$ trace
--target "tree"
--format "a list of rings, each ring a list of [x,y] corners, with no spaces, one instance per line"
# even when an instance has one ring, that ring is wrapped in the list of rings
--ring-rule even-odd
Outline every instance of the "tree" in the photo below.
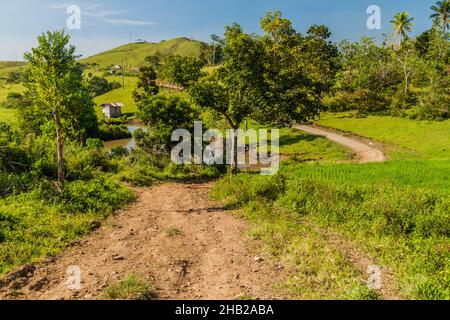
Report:
[[[416,55],[414,43],[410,40],[404,42],[401,48],[394,53],[395,57],[398,62],[403,76],[404,86],[404,92],[405,98],[408,94],[411,80],[414,75],[417,68],[418,63],[418,59]]]
[[[109,83],[107,79],[101,77],[95,76],[94,76],[90,78],[88,82],[90,91],[94,98],[95,97],[101,95],[110,91],[113,89],[113,84]]]
[[[222,59],[223,47],[224,40],[222,38],[215,34],[213,34],[211,35],[212,45],[211,43],[212,49],[212,65],[216,65],[216,64],[221,62]]]
[[[138,84],[136,89],[133,93],[133,97],[136,102],[146,99],[150,97],[159,93],[159,88],[157,84],[157,74],[153,66],[144,66],[140,68]]]
[[[428,53],[430,45],[432,30],[426,30],[418,36],[416,37],[415,42],[415,48],[418,53],[422,56],[424,56]]]
[[[158,70],[161,65],[162,59],[162,55],[159,51],[154,54],[146,57],[145,60],[148,64],[156,70]]]
[[[224,53],[224,59],[222,64],[214,75],[208,78],[200,80],[192,85],[189,91],[193,101],[202,108],[210,109],[224,117],[235,133],[233,140],[233,162],[232,160],[233,173],[237,173],[237,146],[238,138],[237,134],[241,124],[252,112],[259,103],[263,103],[263,98],[261,93],[264,82],[264,54],[262,45],[256,36],[244,33],[241,27],[237,23],[230,26],[226,27]]]
[[[171,96],[167,97],[159,95],[145,99],[138,103],[138,117],[148,126],[148,132],[141,131],[135,136],[139,146],[151,154],[158,154],[163,155],[169,152],[172,134],[174,130],[182,128],[185,129],[192,129],[194,120],[198,119],[198,112],[186,101],[179,97]]]
[[[162,64],[162,74],[164,78],[168,81],[172,83],[177,84],[185,88],[189,87],[190,84],[198,80],[203,74],[201,70],[203,66],[203,62],[192,57],[185,57],[178,55],[172,55],[165,58]]]
[[[75,46],[69,45],[70,37],[62,30],[43,34],[38,37],[38,46],[25,54],[25,59],[29,62],[30,70],[28,85],[34,100],[34,113],[53,127],[56,135],[56,142],[58,169],[58,180],[62,188],[65,178],[64,143],[65,135],[76,135],[80,139],[94,133],[98,128],[98,124],[91,95],[84,83],[81,67],[76,63]]]
[[[291,125],[295,122],[305,122],[319,114],[321,105],[320,97],[324,87],[327,71],[320,73],[320,66],[310,75],[306,63],[313,61],[312,57],[321,53],[316,50],[323,50],[322,45],[326,45],[327,41],[316,35],[310,34],[311,38],[307,40],[294,30],[290,21],[281,17],[281,12],[269,12],[261,21],[261,26],[264,32],[264,37],[245,33],[237,23],[226,27],[222,64],[212,75],[193,84],[189,91],[192,99],[199,106],[213,111],[223,117],[234,131],[233,148],[233,159],[232,163],[233,173],[237,173],[237,150],[238,130],[245,119],[252,118],[263,124],[286,125]]]
[[[303,36],[292,27],[291,21],[282,17],[281,12],[269,12],[261,21],[261,27],[265,33],[261,39],[264,55],[264,76],[265,80],[264,95],[265,102],[259,106],[253,116],[259,122],[284,126],[289,126],[296,122],[307,122],[319,115],[322,106],[321,95],[330,89],[334,81],[337,70],[337,61],[338,51],[335,45],[331,44],[328,40],[330,33],[326,26],[312,26],[308,31],[307,35]]]
[[[407,35],[407,32],[411,32],[413,24],[412,21],[415,19],[411,17],[410,16],[408,12],[400,12],[395,15],[393,20],[390,21],[391,24],[393,24],[394,33],[394,37],[398,37],[399,39],[399,45],[402,43]]]
[[[450,0],[442,0],[444,1],[439,1],[434,5],[431,8],[435,13],[430,16],[430,20],[431,19],[439,20],[442,25],[442,28],[444,32],[445,32],[447,28],[450,28]]]

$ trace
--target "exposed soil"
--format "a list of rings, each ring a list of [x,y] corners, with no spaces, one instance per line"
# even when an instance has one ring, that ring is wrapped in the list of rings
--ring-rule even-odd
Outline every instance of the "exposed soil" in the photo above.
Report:
[[[363,142],[361,139],[357,139],[353,137],[347,137],[341,134],[334,132],[330,130],[315,126],[297,125],[293,127],[297,129],[311,134],[325,137],[330,140],[347,147],[352,150],[356,154],[358,162],[360,163],[383,162],[387,160],[383,152],[378,148],[370,143]]]
[[[249,242],[244,234],[247,229],[247,224],[223,209],[215,207],[209,196],[209,191],[213,184],[166,184],[151,188],[138,190],[139,200],[127,209],[118,213],[91,235],[75,246],[66,250],[61,256],[36,266],[27,266],[10,275],[0,293],[0,298],[29,299],[92,299],[101,298],[101,294],[107,286],[133,273],[152,278],[157,288],[158,299],[236,299],[243,296],[259,299],[282,299],[283,297],[272,289],[272,285],[283,277],[282,270],[252,253]],[[68,276],[67,269],[71,266],[80,266],[82,282],[81,290],[68,290],[67,285]]]

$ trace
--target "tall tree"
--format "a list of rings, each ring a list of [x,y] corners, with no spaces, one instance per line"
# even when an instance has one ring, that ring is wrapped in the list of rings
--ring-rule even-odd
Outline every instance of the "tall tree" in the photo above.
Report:
[[[157,74],[153,66],[142,66],[139,71],[139,78],[136,90],[133,93],[133,97],[135,102],[139,102],[159,93],[159,88],[157,84]]]
[[[211,37],[212,44],[211,42],[212,50],[212,65],[217,65],[215,64],[220,63],[222,56],[223,45],[224,41],[222,38],[215,34],[212,34]]]
[[[405,38],[407,34],[407,32],[411,32],[412,30],[414,18],[410,16],[408,12],[400,12],[395,15],[393,20],[389,21],[393,26],[394,32],[394,36],[399,38],[399,44],[401,44]]]
[[[178,55],[170,55],[164,59],[161,69],[162,69],[162,76],[167,80],[172,83],[177,84],[185,88],[189,87],[190,84],[198,80],[202,75],[202,71],[203,63],[202,61],[192,57],[185,57]]]
[[[56,134],[56,142],[58,169],[58,180],[62,188],[65,179],[64,138],[71,134],[82,140],[81,136],[92,135],[98,126],[97,120],[91,96],[84,82],[81,67],[76,63],[75,46],[69,45],[70,37],[63,31],[48,32],[41,35],[37,38],[38,46],[25,54],[25,58],[29,63],[30,68],[28,85],[33,94],[35,107],[34,111],[37,116],[42,118],[52,125]]]
[[[235,135],[233,143],[233,173],[237,172],[237,131],[245,119],[252,118],[263,124],[269,124],[282,126],[291,125],[295,122],[305,122],[311,119],[320,112],[320,97],[327,81],[327,61],[315,68],[308,69],[308,64],[317,61],[311,57],[320,56],[323,49],[329,49],[325,37],[329,35],[326,28],[313,28],[308,36],[304,38],[292,27],[291,21],[283,18],[280,12],[270,12],[261,20],[261,26],[264,32],[263,36],[245,33],[239,25],[235,24],[226,28],[223,60],[222,64],[213,75],[194,84],[190,90],[191,97],[196,104],[203,108],[209,108],[222,116],[235,131]],[[323,60],[328,60],[328,54],[323,54]]]
[[[237,159],[238,154],[237,149],[238,135],[237,137],[238,130],[245,119],[250,116],[257,105],[264,102],[261,94],[264,83],[264,54],[262,45],[256,36],[252,35],[246,34],[239,25],[234,24],[231,26],[226,27],[224,53],[224,59],[222,64],[214,75],[208,78],[200,80],[192,85],[189,91],[193,101],[200,107],[210,109],[219,114],[228,122],[228,124],[235,132],[233,140],[233,156],[232,163],[233,173],[237,173],[238,168]]]
[[[450,0],[442,0],[444,1],[439,1],[434,5],[430,8],[435,12],[430,17],[430,19],[438,19],[442,25],[443,31],[445,32],[447,28],[450,28]]]

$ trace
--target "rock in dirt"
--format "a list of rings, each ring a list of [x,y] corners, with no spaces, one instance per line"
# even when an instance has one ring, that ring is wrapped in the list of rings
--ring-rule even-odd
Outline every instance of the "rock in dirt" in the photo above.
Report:
[[[97,221],[93,220],[95,221],[91,221],[89,224],[91,232],[92,231],[99,229],[101,226],[102,225],[101,222]]]

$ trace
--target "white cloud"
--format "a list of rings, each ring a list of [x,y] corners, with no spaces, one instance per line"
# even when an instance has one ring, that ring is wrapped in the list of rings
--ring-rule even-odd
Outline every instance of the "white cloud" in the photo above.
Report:
[[[102,21],[111,24],[119,25],[134,26],[146,26],[154,25],[158,24],[154,22],[137,20],[129,19],[104,18],[100,20]]]
[[[97,4],[77,2],[63,2],[65,3],[48,5],[44,6],[45,8],[59,10],[66,10],[68,6],[73,5],[78,5],[82,11],[82,15],[95,19],[102,22],[115,25],[136,26],[148,26],[158,24],[150,21],[145,21],[127,18],[119,17],[124,14],[128,13],[128,10],[111,10],[105,9],[103,5]]]

